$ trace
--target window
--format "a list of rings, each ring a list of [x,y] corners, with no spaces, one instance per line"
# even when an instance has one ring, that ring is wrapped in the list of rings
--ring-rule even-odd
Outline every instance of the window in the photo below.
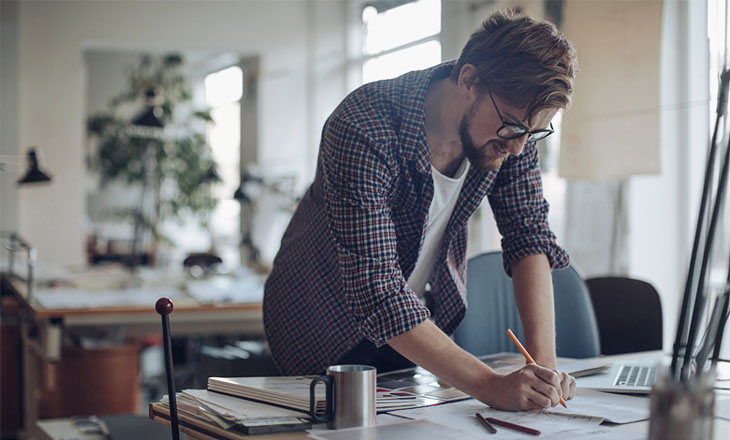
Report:
[[[366,6],[362,12],[363,32],[363,53],[364,59],[362,69],[364,83],[395,77],[412,70],[427,68],[441,62],[441,45],[439,39],[441,28],[441,0],[418,0],[396,7],[379,11],[377,7],[372,5]]]
[[[243,73],[241,67],[233,66],[207,75],[204,80],[206,104],[210,107],[213,123],[207,125],[206,133],[221,182],[212,189],[219,201],[210,218],[210,226],[212,244],[225,263],[232,268],[240,263],[239,245],[240,241],[240,203],[232,198],[239,184],[240,178],[240,133],[241,109],[240,102],[243,91]]]

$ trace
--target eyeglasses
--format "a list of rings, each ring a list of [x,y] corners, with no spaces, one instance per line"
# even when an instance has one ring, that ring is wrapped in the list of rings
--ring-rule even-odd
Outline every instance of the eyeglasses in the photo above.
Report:
[[[496,133],[498,137],[506,140],[519,138],[527,134],[526,142],[534,142],[544,139],[555,132],[551,122],[549,128],[531,131],[523,125],[507,121],[505,121],[501,114],[493,97],[491,92],[489,92],[490,99],[492,100],[494,107],[502,123],[502,124]]]

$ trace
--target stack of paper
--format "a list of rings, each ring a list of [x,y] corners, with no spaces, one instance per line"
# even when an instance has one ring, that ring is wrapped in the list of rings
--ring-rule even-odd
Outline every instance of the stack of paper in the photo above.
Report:
[[[304,412],[308,412],[310,403],[310,385],[315,376],[283,376],[281,377],[236,377],[232,378],[216,377],[210,377],[208,381],[208,390],[282,406]],[[376,397],[376,411],[383,412],[398,409],[412,408],[441,403],[441,400],[432,399],[407,392],[395,392],[391,389],[378,386]],[[324,413],[326,404],[324,386],[318,386],[315,391],[315,408],[318,413]]]
[[[238,434],[260,434],[265,433],[308,429],[312,427],[305,414],[274,406],[223,395],[202,390],[185,390],[176,395],[179,417],[189,425],[197,426],[211,432],[225,431],[228,435],[234,437]],[[166,395],[160,402],[152,405],[152,409],[158,411],[169,418],[169,402]]]

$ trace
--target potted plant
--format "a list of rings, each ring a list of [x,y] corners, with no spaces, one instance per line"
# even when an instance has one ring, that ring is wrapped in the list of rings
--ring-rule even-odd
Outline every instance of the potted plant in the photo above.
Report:
[[[95,143],[87,157],[88,168],[99,174],[102,186],[114,182],[121,182],[139,189],[140,198],[136,206],[116,209],[112,214],[117,218],[132,222],[134,230],[130,263],[139,265],[146,249],[155,249],[160,240],[169,240],[162,236],[160,226],[163,221],[170,219],[182,220],[183,215],[192,214],[204,223],[217,202],[211,192],[211,186],[219,180],[205,134],[205,124],[212,121],[208,109],[193,109],[191,90],[182,68],[184,63],[182,55],[168,54],[163,56],[142,55],[137,65],[129,67],[127,88],[111,100],[107,110],[90,116],[87,122],[87,134]],[[143,110],[129,117],[129,107]],[[149,246],[144,243],[146,237],[151,237],[152,242]]]

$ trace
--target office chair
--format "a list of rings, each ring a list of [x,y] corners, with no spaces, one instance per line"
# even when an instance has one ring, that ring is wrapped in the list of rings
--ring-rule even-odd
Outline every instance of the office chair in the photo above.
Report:
[[[639,280],[623,277],[598,277],[585,280],[591,296],[598,325],[601,349],[601,354],[608,355],[662,349],[663,333],[663,327],[662,308],[658,292],[651,284]]]
[[[517,352],[516,348],[505,333],[507,328],[511,328],[517,337],[524,342],[524,334],[515,302],[512,281],[503,271],[501,251],[481,254],[470,259],[467,268],[467,293],[468,307],[464,319],[453,335],[455,343],[476,356],[501,352]],[[553,271],[553,284],[555,295],[556,335],[557,356],[579,358],[599,356],[600,349],[597,324],[586,285],[572,263],[567,269]]]

